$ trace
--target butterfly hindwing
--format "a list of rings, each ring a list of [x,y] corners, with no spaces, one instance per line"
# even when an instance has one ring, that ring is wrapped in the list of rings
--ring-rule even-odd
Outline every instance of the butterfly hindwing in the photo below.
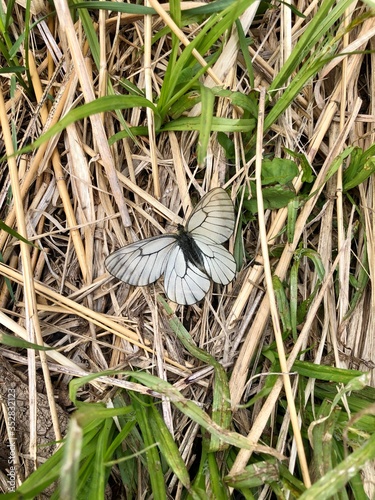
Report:
[[[171,252],[166,267],[164,277],[164,285],[167,296],[171,301],[181,304],[190,305],[199,301],[205,296],[209,289],[210,285],[210,279],[191,262],[186,259],[181,246],[176,246]]]
[[[226,285],[231,282],[234,278],[236,270],[236,263],[232,254],[221,245],[214,244],[207,238],[205,238],[200,236],[193,239],[201,252],[203,258],[204,266],[207,275],[216,283]]]

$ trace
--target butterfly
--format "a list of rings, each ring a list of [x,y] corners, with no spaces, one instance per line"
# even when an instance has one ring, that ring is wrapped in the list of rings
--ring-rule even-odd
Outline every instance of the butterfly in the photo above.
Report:
[[[236,263],[231,253],[221,245],[233,234],[235,220],[234,208],[230,198],[223,188],[214,188],[205,195],[196,206],[187,221],[185,226],[179,225],[177,233],[168,233],[138,241],[121,248],[108,256],[105,261],[105,265],[110,274],[128,284],[136,286],[143,286],[152,284],[164,274],[164,287],[166,295],[171,301],[183,305],[191,305],[201,300],[209,290],[211,281],[225,286],[233,280],[236,270]]]

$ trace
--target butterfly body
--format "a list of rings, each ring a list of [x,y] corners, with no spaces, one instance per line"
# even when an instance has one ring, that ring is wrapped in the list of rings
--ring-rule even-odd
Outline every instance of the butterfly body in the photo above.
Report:
[[[185,226],[178,225],[178,233],[162,235],[138,241],[121,248],[107,257],[105,264],[110,273],[126,283],[136,286],[143,286],[153,283],[164,274],[164,288],[169,299],[184,306],[200,301],[208,291],[210,287],[211,280],[218,284],[227,285],[235,276],[236,266],[233,256],[221,245],[232,235],[234,228],[234,210],[232,202],[226,192],[221,188],[215,188],[206,194],[195,207]]]
[[[183,226],[179,225],[178,230],[178,236],[177,240],[178,244],[182,251],[184,255],[185,260],[190,262],[203,272],[205,272],[204,263],[200,250],[193,237],[185,230]]]

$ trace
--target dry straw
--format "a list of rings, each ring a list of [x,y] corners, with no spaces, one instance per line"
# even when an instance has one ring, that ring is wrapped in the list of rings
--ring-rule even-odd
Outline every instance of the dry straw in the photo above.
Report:
[[[161,282],[146,288],[134,288],[110,279],[103,265],[106,256],[124,244],[168,231],[186,218],[199,198],[216,185],[225,186],[238,211],[236,226],[243,258],[235,281],[226,288],[213,288],[204,301],[186,309],[170,304],[196,344],[224,365],[229,377],[230,401],[225,401],[239,432],[256,446],[263,439],[266,425],[273,422],[283,388],[287,390],[289,405],[280,439],[273,441],[279,457],[291,442],[290,467],[299,458],[306,487],[311,483],[298,428],[301,416],[292,405],[299,383],[288,375],[294,360],[307,350],[310,361],[342,368],[367,371],[375,357],[374,330],[375,299],[370,285],[374,276],[374,199],[373,176],[360,184],[356,193],[358,203],[355,210],[343,190],[343,164],[331,173],[333,162],[349,145],[368,149],[374,142],[374,56],[362,51],[374,48],[375,21],[364,4],[353,2],[343,16],[342,29],[348,33],[334,41],[342,57],[331,57],[308,79],[283,113],[264,132],[260,120],[257,138],[250,144],[239,131],[227,135],[233,140],[234,156],[228,161],[216,130],[208,134],[205,163],[197,165],[201,136],[196,129],[173,129],[175,107],[165,121],[166,131],[159,133],[158,117],[150,106],[116,109],[71,123],[27,156],[13,157],[15,146],[11,131],[16,131],[19,148],[37,139],[70,112],[105,95],[121,95],[132,85],[158,106],[171,56],[178,58],[205,28],[205,22],[178,26],[164,4],[151,0],[146,4],[156,9],[154,16],[103,11],[91,13],[91,33],[98,41],[99,52],[95,53],[82,19],[74,23],[67,0],[55,0],[56,15],[33,26],[27,58],[31,85],[36,101],[21,88],[11,91],[10,78],[1,75],[0,115],[4,151],[9,157],[1,195],[2,221],[36,244],[32,247],[1,230],[0,249],[5,264],[0,264],[0,274],[11,281],[13,297],[6,282],[2,282],[0,319],[5,329],[22,338],[57,350],[44,352],[3,350],[4,356],[28,367],[30,414],[30,456],[37,464],[37,369],[41,364],[56,440],[61,438],[55,406],[54,384],[67,383],[73,378],[110,369],[143,370],[175,385],[185,397],[207,411],[212,401],[212,366],[208,371],[176,338],[167,313],[156,296],[164,291]],[[284,2],[256,18],[259,2],[255,2],[240,15],[239,24],[252,42],[247,51],[253,67],[253,87],[239,43],[239,25],[219,37],[221,54],[213,43],[212,55],[219,56],[199,80],[208,88],[220,86],[247,96],[264,96],[266,113],[273,111],[301,74],[295,70],[270,97],[267,92],[324,2],[301,1],[297,7],[306,17],[298,17]],[[293,184],[296,193],[305,197],[297,216],[292,241],[286,240],[287,208],[260,211],[261,215],[250,218],[245,191],[257,175],[258,187],[262,157],[288,157],[288,150],[302,155],[316,177],[307,188],[302,169]],[[283,353],[278,312],[271,288],[271,273],[287,283],[300,244],[319,253],[326,274],[295,339],[287,341]],[[101,400],[113,386],[161,398],[163,416],[186,464],[193,462],[198,424],[177,410],[162,390],[150,392],[144,385],[106,375],[90,383],[92,393],[82,391],[82,400]],[[277,337],[283,373],[269,394],[247,410],[240,409],[241,403],[263,389],[270,365],[261,350]],[[244,110],[225,95],[216,94],[210,118],[240,120]],[[310,297],[318,280],[317,270],[302,258],[298,284],[299,301]],[[351,311],[354,281],[365,267],[370,281]],[[251,449],[240,450],[230,473],[240,473],[249,461]],[[184,111],[180,118],[201,117],[202,102]],[[22,33],[23,8],[16,4],[15,32]],[[300,68],[311,54],[325,52],[320,40],[301,59]],[[191,51],[199,71],[208,62],[195,50]],[[110,145],[108,139],[125,130],[132,131]],[[311,380],[304,393],[307,405],[315,384]],[[183,2],[183,9],[207,5],[199,2]],[[171,34],[182,43],[174,54]],[[289,418],[293,420],[295,443],[288,430]],[[176,475],[168,482],[172,492]],[[39,7],[34,3],[32,13],[36,16]],[[10,186],[12,195],[10,206],[7,196]],[[228,249],[236,249],[233,238]],[[133,135],[139,126],[144,133]],[[250,374],[264,374],[260,379]]]

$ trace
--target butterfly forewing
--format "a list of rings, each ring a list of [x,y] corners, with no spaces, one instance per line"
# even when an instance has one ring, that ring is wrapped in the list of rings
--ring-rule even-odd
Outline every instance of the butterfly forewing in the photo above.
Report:
[[[151,284],[161,277],[164,272],[169,255],[174,246],[178,245],[177,240],[177,235],[171,234],[158,236],[133,243],[121,248],[108,256],[105,262],[105,266],[112,275],[128,284],[136,286],[143,286]]]
[[[200,235],[210,239],[215,243],[220,244],[228,240],[233,233],[235,221],[234,208],[231,200],[226,191],[221,188],[215,188],[207,193],[200,201],[195,208],[186,225],[186,230],[194,237]]]

